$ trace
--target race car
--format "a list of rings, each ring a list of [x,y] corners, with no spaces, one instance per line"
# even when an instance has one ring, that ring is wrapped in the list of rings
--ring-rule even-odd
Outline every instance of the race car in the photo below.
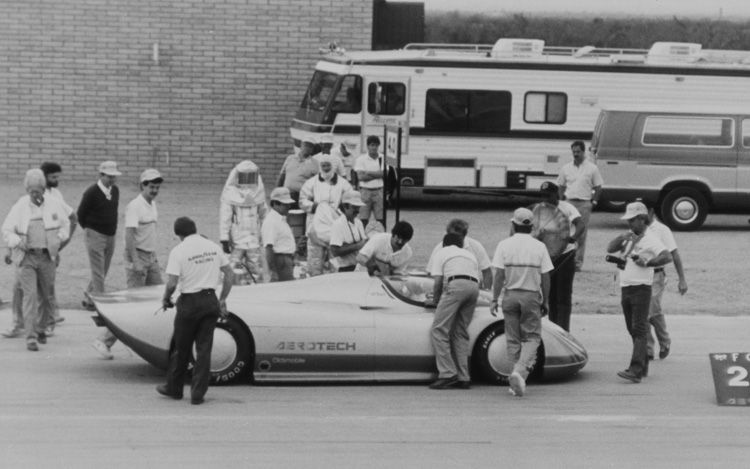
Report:
[[[212,384],[246,382],[424,382],[436,379],[437,373],[430,333],[434,309],[425,306],[426,298],[432,293],[433,278],[422,275],[369,276],[365,271],[325,275],[289,282],[234,286],[227,300],[229,317],[219,321],[215,330],[211,361]],[[165,371],[173,345],[172,336],[175,310],[160,308],[164,286],[153,286],[89,296],[96,307],[95,323],[110,329],[118,339],[147,361]],[[469,329],[472,380],[506,384],[512,366],[507,357],[502,315],[492,316],[489,309],[490,295],[489,291],[480,291],[480,297]],[[556,380],[576,374],[587,362],[587,351],[574,337],[548,320],[543,319],[541,345],[531,379]]]

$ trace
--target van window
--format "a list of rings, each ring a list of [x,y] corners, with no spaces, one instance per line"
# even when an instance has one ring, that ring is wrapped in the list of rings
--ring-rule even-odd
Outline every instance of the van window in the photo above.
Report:
[[[405,102],[406,86],[402,83],[397,83],[379,82],[377,83],[370,83],[368,87],[368,111],[370,114],[387,115],[400,115],[404,113],[405,109]],[[380,94],[378,103],[378,87],[380,87]]]
[[[748,148],[750,148],[750,119],[743,119],[742,124],[742,137],[743,147]]]
[[[566,122],[567,102],[567,95],[563,93],[543,92],[529,92],[525,94],[524,115],[524,121],[528,123],[562,124]]]
[[[426,98],[425,129],[439,131],[447,133],[468,133],[491,134],[507,133],[510,128],[511,93],[506,91],[473,90],[429,89]]]
[[[665,145],[698,146],[731,147],[734,143],[734,131],[733,118],[705,117],[649,116],[645,123],[642,138],[643,145]]]

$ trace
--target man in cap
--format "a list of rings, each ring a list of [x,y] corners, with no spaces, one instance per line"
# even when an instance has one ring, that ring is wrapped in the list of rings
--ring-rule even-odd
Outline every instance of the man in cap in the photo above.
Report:
[[[525,393],[526,381],[536,362],[537,350],[541,342],[541,317],[548,312],[550,283],[549,274],[553,266],[545,245],[531,236],[533,217],[533,213],[525,208],[519,208],[514,211],[512,219],[514,235],[499,242],[493,257],[494,277],[490,310],[493,317],[498,312],[498,300],[502,294],[501,308],[503,313],[508,355],[514,365],[509,380],[511,394],[520,397]]]
[[[461,246],[473,254],[477,261],[479,269],[475,276],[480,282],[480,287],[487,288],[491,288],[492,280],[491,262],[485,249],[481,243],[468,235],[469,223],[462,219],[451,219],[446,228],[446,233],[453,233],[458,235],[461,239]],[[425,269],[428,273],[431,272],[435,255],[444,247],[443,242],[440,242],[434,247]]]
[[[86,291],[90,293],[100,293],[104,292],[105,279],[109,269],[114,251],[118,217],[119,189],[116,183],[117,176],[121,175],[115,161],[105,161],[99,165],[99,180],[85,191],[81,199],[77,212],[78,222],[85,232],[85,243],[88,255],[91,272],[91,280]],[[94,310],[94,305],[85,297],[82,303],[85,309]]]
[[[46,182],[44,174],[39,168],[27,171],[24,183],[27,195],[23,196],[14,204],[2,225],[2,235],[8,247],[12,249],[12,261],[16,266],[16,278],[22,289],[22,307],[27,349],[31,351],[39,351],[38,344],[46,344],[46,328],[51,318],[54,301],[54,286],[56,270],[57,256],[65,241],[69,240],[70,228],[69,214],[63,202],[54,197],[44,197]]]
[[[569,202],[579,211],[585,229],[578,240],[578,247],[576,253],[576,270],[580,271],[582,267],[584,258],[587,229],[593,207],[597,205],[600,196],[603,180],[595,163],[588,160],[585,154],[585,144],[581,141],[574,141],[571,145],[573,160],[562,167],[556,182],[559,186],[560,198]]]
[[[579,212],[574,206],[566,201],[561,201],[559,195],[559,186],[549,181],[545,181],[540,188],[546,197],[546,200],[535,205],[532,210],[534,214],[534,226],[532,230],[532,236],[544,243],[547,248],[554,267],[550,274],[549,311],[549,319],[566,331],[570,331],[570,319],[572,307],[572,294],[575,269],[576,244],[582,235],[585,227]]]
[[[289,155],[284,162],[281,168],[277,183],[277,187],[286,187],[289,191],[291,196],[296,203],[298,201],[300,191],[304,183],[310,178],[319,172],[319,164],[312,156],[315,151],[315,139],[311,136],[304,136],[302,140],[300,149],[298,153]]]
[[[198,234],[195,223],[189,217],[179,217],[174,224],[174,232],[182,241],[170,252],[166,268],[167,280],[161,306],[165,309],[173,307],[172,297],[179,282],[181,289],[176,304],[177,311],[174,321],[174,347],[170,354],[166,385],[157,386],[157,393],[175,399],[182,399],[184,384],[194,345],[196,350],[191,385],[191,404],[196,405],[202,404],[209,384],[212,346],[215,326],[219,317],[226,318],[228,314],[226,300],[232,288],[232,271],[229,260],[218,245]],[[214,287],[221,283],[222,288],[218,298]]]
[[[309,224],[306,231],[307,239],[307,261],[308,275],[313,276],[321,275],[328,260],[331,225],[340,214],[338,210],[343,194],[352,190],[351,184],[334,172],[332,159],[331,155],[322,155],[320,159],[320,169],[319,173],[306,181],[300,190],[299,205],[308,215]]]
[[[442,247],[435,253],[429,273],[434,279],[433,294],[430,304],[437,304],[431,329],[431,338],[436,357],[436,363],[439,378],[430,385],[430,389],[446,389],[451,388],[468,389],[470,385],[468,358],[470,353],[468,327],[473,316],[479,292],[478,264],[475,256],[462,246],[463,238],[460,234],[448,232],[443,238]]]
[[[235,275],[235,281],[243,280],[247,272],[253,276],[256,282],[261,282],[263,278],[262,272],[260,232],[260,228],[268,210],[264,185],[256,164],[249,160],[244,160],[234,167],[230,172],[221,195],[219,229],[219,238],[225,253],[230,254],[230,258]]]
[[[46,186],[44,194],[44,198],[54,197],[62,201],[68,216],[70,224],[70,235],[65,242],[60,245],[63,249],[71,240],[77,224],[77,218],[74,210],[66,203],[62,194],[58,188],[60,176],[62,172],[61,166],[57,163],[48,161],[41,164],[40,168],[44,174],[46,182]],[[14,320],[14,326],[1,334],[6,337],[15,337],[20,335],[23,329],[22,294],[22,287],[17,281],[13,289],[12,309]],[[49,336],[53,334],[55,324],[64,321],[64,317],[60,316],[56,300],[56,295],[53,287],[53,304],[51,305],[52,315],[45,334]],[[12,264],[10,247],[6,256],[6,264]],[[58,254],[57,261],[58,266],[60,261],[60,257]]]
[[[293,271],[294,267],[294,254],[296,250],[295,240],[291,229],[286,220],[286,216],[291,206],[295,203],[286,187],[277,187],[270,193],[270,203],[271,209],[263,222],[261,230],[261,238],[263,242],[268,267],[271,272],[271,281],[288,281],[294,279]]]
[[[330,247],[331,253],[334,257],[333,262],[338,268],[338,272],[346,272],[355,270],[357,263],[357,254],[367,241],[364,227],[361,221],[357,216],[360,208],[364,205],[359,192],[351,190],[343,195],[341,203],[341,211],[344,213],[332,223],[331,230]]]
[[[150,168],[143,171],[140,176],[140,194],[126,206],[125,215],[125,243],[124,258],[125,262],[127,287],[132,288],[163,284],[160,267],[156,253],[158,233],[157,228],[158,213],[155,199],[158,195],[163,178],[157,169]],[[101,336],[92,343],[92,347],[105,359],[112,359],[111,347],[117,340],[109,329],[105,329]]]
[[[659,344],[659,358],[663,360],[670,354],[671,338],[668,332],[661,304],[663,293],[666,287],[666,273],[663,267],[654,268],[654,281],[652,285],[652,294],[649,309],[649,323],[653,327],[656,337],[655,341],[650,329],[647,334],[648,354],[649,359],[654,359],[656,340]],[[648,230],[654,233],[671,254],[673,263],[678,276],[678,290],[681,295],[685,294],[688,289],[682,262],[674,236],[670,228],[659,221],[655,216],[653,207],[648,205],[649,220]]]
[[[621,302],[627,329],[632,339],[633,347],[629,368],[617,373],[618,376],[634,383],[640,383],[642,378],[648,375],[647,343],[648,318],[654,275],[654,268],[662,267],[671,261],[670,253],[653,232],[648,230],[649,212],[642,202],[634,202],[627,205],[625,214],[620,218],[627,221],[630,230],[617,236],[608,244],[607,253],[618,253],[625,262],[624,270],[620,273]]]
[[[357,262],[366,267],[369,275],[391,275],[397,273],[405,273],[409,261],[414,254],[409,243],[413,236],[413,226],[404,220],[395,223],[390,233],[379,233],[373,234],[359,251],[356,258]]]

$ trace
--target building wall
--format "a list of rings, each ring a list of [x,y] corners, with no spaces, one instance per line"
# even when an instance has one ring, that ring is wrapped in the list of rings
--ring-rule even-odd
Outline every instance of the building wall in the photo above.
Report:
[[[156,166],[172,180],[195,181],[223,181],[233,165],[247,157],[258,163],[266,180],[274,180],[283,159],[292,150],[288,126],[311,75],[320,48],[334,40],[347,49],[370,49],[373,3],[361,0],[0,0],[0,176],[14,177],[48,159],[62,163],[66,178],[89,179],[95,177],[98,163],[106,159],[116,160],[127,178],[134,179],[144,167]]]

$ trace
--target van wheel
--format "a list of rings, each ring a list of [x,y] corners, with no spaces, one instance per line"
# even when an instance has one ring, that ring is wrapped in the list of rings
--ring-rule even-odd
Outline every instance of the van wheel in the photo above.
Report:
[[[706,199],[702,193],[696,189],[688,187],[680,187],[670,191],[662,200],[660,207],[662,218],[667,225],[674,230],[685,231],[694,230],[703,225],[708,213],[708,205]]]

